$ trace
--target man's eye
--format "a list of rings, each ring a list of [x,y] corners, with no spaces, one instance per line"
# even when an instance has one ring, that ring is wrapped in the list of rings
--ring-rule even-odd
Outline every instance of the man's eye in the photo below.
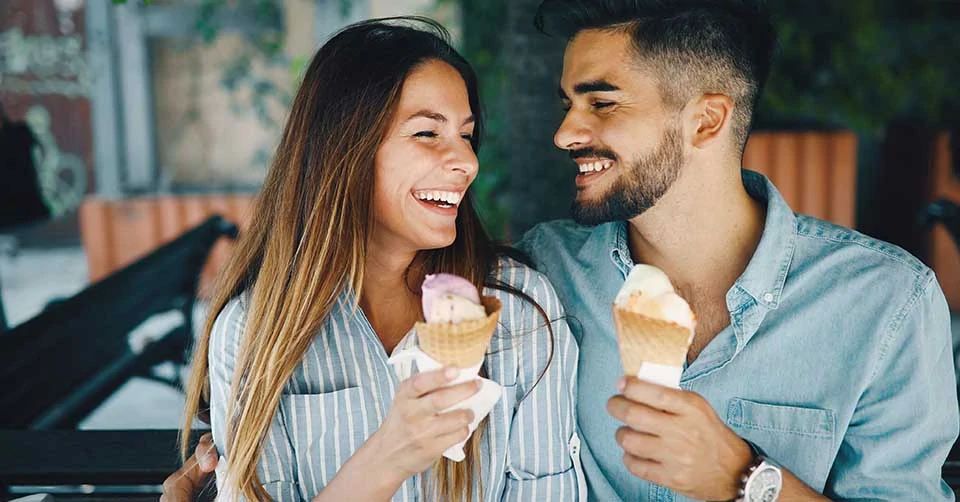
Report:
[[[472,141],[473,139],[473,135],[471,134],[462,134],[461,137],[462,138],[468,141]]]
[[[592,106],[597,109],[600,109],[607,108],[614,105],[614,102],[597,101],[593,103],[592,102]]]
[[[437,134],[433,131],[421,131],[414,134],[415,137],[433,138],[437,137]]]

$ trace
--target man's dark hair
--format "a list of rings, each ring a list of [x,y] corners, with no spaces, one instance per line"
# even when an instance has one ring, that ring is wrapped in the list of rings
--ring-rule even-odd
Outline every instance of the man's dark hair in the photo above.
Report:
[[[710,93],[724,94],[736,102],[732,125],[735,137],[742,149],[750,130],[754,112],[763,86],[768,78],[776,35],[770,18],[761,9],[760,0],[543,0],[533,22],[542,33],[572,38],[582,30],[593,29],[623,30],[631,34],[639,68],[657,79],[662,97],[668,106],[679,107],[695,96]]]

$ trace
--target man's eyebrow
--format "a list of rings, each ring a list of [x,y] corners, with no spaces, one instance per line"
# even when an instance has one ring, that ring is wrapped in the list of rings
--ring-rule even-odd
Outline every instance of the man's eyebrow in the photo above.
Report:
[[[620,88],[604,80],[593,80],[595,81],[582,82],[575,85],[573,89],[575,94],[581,95],[592,92],[600,92],[619,91]]]
[[[448,122],[447,117],[440,113],[424,109],[410,115],[406,120],[408,121],[417,118],[427,118],[439,122],[444,123]],[[474,115],[470,115],[467,119],[464,120],[462,125],[466,125],[477,121]]]
[[[575,85],[573,90],[576,95],[581,95],[593,92],[608,92],[622,90],[617,86],[612,84],[604,80],[594,80],[592,81],[582,82]],[[558,94],[561,100],[569,100],[569,97],[560,85],[558,87]]]

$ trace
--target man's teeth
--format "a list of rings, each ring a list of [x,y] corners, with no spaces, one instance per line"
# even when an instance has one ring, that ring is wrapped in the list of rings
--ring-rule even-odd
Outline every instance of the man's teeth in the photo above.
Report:
[[[414,193],[414,196],[421,200],[441,202],[452,205],[457,205],[460,201],[462,197],[461,193],[457,192],[439,191],[419,191]]]
[[[614,162],[605,160],[604,161],[600,161],[583,163],[579,164],[579,171],[582,173],[596,172],[611,168]]]

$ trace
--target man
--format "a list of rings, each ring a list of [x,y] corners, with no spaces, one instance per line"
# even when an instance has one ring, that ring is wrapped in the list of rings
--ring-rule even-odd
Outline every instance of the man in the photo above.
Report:
[[[578,380],[578,412],[584,468],[592,500],[731,500],[744,488],[740,477],[754,467],[752,489],[770,495],[780,491],[781,500],[818,498],[909,500],[953,499],[940,470],[959,427],[947,305],[932,272],[904,251],[852,231],[793,213],[765,177],[741,170],[741,158],[760,91],[768,73],[775,37],[768,17],[740,2],[545,0],[535,18],[540,30],[568,37],[559,89],[567,113],[554,138],[557,146],[568,151],[579,167],[573,222],[553,222],[534,227],[521,244],[556,287],[581,346]],[[697,327],[678,391],[630,379],[611,397],[621,369],[610,362],[618,351],[610,305],[633,264],[648,263],[664,270],[697,315]]]
[[[773,48],[774,36],[769,20],[758,11],[730,1],[545,0],[535,19],[542,31],[568,37],[559,89],[567,113],[554,139],[577,163],[574,220],[540,224],[518,243],[554,283],[581,346],[578,380],[578,419],[583,448],[581,455],[591,500],[733,500],[746,491],[745,500],[804,499],[953,500],[953,494],[941,479],[940,469],[959,428],[947,305],[931,271],[899,248],[793,212],[765,177],[741,170],[741,156]],[[697,328],[678,391],[621,376],[611,305],[630,268],[638,262],[662,268],[697,315]]]

